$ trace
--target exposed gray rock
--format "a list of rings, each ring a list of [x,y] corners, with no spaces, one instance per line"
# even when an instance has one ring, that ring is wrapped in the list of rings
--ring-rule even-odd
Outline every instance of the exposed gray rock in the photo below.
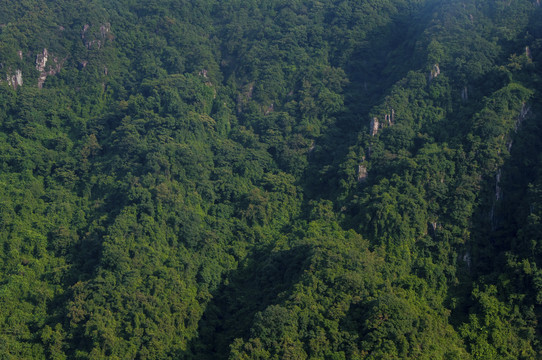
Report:
[[[44,83],[48,76],[56,75],[61,69],[63,64],[66,59],[60,60],[55,57],[52,58],[53,66],[50,65],[47,71],[47,65],[50,58],[50,54],[46,48],[44,48],[42,53],[38,54],[36,57],[36,70],[40,72],[38,79],[38,88],[42,88]]]
[[[105,23],[100,26],[100,31],[102,38],[104,38],[105,39],[107,35],[108,35],[110,31],[111,25],[110,23]]]
[[[380,125],[377,117],[374,117],[371,121],[370,126],[371,136],[376,136],[379,130]]]
[[[468,94],[468,87],[466,86],[462,89],[461,94],[461,98],[463,102],[468,102],[469,97]]]
[[[111,23],[105,23],[100,25],[98,34],[97,31],[92,31],[93,26],[86,24],[83,27],[81,34],[81,38],[83,41],[85,47],[90,50],[94,48],[99,49],[106,44],[107,40],[111,40],[115,37],[110,33],[111,29]]]
[[[40,72],[44,72],[45,70],[49,55],[48,52],[49,51],[45,48],[44,48],[42,53],[38,54],[36,58],[36,70],[38,70]]]
[[[7,83],[15,89],[18,87],[23,85],[23,80],[22,71],[19,69],[17,69],[13,75],[7,74]]]
[[[86,33],[90,27],[90,25],[89,24],[85,24],[83,27],[81,35],[81,37],[84,41],[86,34]]]
[[[525,53],[526,57],[530,60],[532,60],[532,54],[530,49],[529,46],[526,46],[525,49]]]
[[[515,130],[517,131],[527,116],[529,115],[531,107],[525,103],[523,103],[522,106],[521,110],[515,125]]]
[[[359,164],[358,168],[358,172],[357,181],[360,182],[366,180],[366,179],[368,175],[368,171],[366,166],[362,164]]]
[[[274,103],[271,103],[271,104],[266,110],[264,114],[267,115],[273,112],[274,110]]]
[[[309,154],[313,152],[315,148],[316,145],[314,140],[312,140],[311,143],[310,148],[309,146],[308,152]]]
[[[464,255],[462,260],[464,261],[469,269],[471,268],[471,256],[469,251],[467,251]]]
[[[434,64],[433,68],[430,73],[430,80],[432,80],[438,77],[441,73],[441,72],[440,68],[438,64]]]

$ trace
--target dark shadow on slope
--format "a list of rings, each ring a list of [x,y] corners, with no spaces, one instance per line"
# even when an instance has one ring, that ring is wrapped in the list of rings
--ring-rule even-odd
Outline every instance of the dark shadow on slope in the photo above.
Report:
[[[474,257],[478,261],[474,268],[475,272],[481,275],[489,272],[502,270],[502,267],[494,261],[498,258],[505,262],[504,253],[513,249],[514,245],[513,239],[517,237],[518,230],[525,226],[531,211],[529,204],[529,185],[535,183],[539,174],[538,162],[542,147],[540,140],[542,132],[538,118],[542,110],[539,104],[542,99],[539,94],[532,102],[531,114],[526,117],[519,131],[511,136],[509,141],[510,151],[510,156],[498,171],[494,179],[489,179],[486,186],[485,195],[488,199],[478,211],[475,227],[478,231],[475,235],[477,240]]]
[[[542,88],[540,81],[542,74],[542,48],[538,44],[541,40],[533,40],[542,38],[542,24],[539,19],[542,14],[542,8],[538,8],[532,13],[530,21],[526,31],[526,38],[518,41],[515,46],[519,54],[529,48],[532,64],[526,66],[514,76],[525,86],[535,91],[534,95],[525,108],[529,109],[525,115],[518,114],[517,131],[511,131],[508,135],[507,145],[510,153],[503,164],[495,174],[493,178],[487,179],[482,194],[484,200],[478,209],[474,218],[473,230],[476,241],[473,245],[473,273],[477,276],[483,276],[493,272],[498,273],[502,270],[506,262],[505,253],[514,249],[514,240],[519,230],[524,226],[531,211],[528,200],[529,184],[535,183],[539,174],[538,164],[542,150],[540,139],[542,135],[542,127],[539,118],[542,113]]]
[[[452,312],[451,322],[456,328],[468,320],[468,315],[474,305],[471,295],[473,284],[482,284],[503,286],[502,278],[514,278],[518,274],[511,274],[514,270],[510,267],[509,259],[528,259],[532,251],[531,244],[520,243],[522,228],[527,224],[530,213],[529,194],[529,186],[536,182],[539,171],[538,165],[542,148],[542,129],[540,121],[542,95],[539,87],[530,102],[530,112],[522,121],[517,132],[512,131],[508,136],[507,144],[510,152],[504,163],[493,176],[484,180],[479,195],[481,200],[472,218],[470,243],[466,245],[465,254],[460,254],[459,261],[464,271],[459,274],[459,284],[450,290],[451,296],[458,300]],[[505,291],[525,292],[529,286],[518,281],[507,285]],[[527,86],[533,89],[537,87],[536,82]],[[511,296],[504,293],[500,296]],[[542,61],[542,51],[539,57]]]
[[[348,63],[344,67],[350,84],[344,89],[345,97],[345,111],[336,116],[336,121],[316,141],[317,145],[310,156],[308,169],[305,175],[305,187],[307,191],[307,199],[327,198],[332,199],[337,197],[340,187],[340,165],[344,163],[350,147],[359,142],[359,137],[369,133],[370,113],[371,109],[382,103],[393,85],[406,76],[409,70],[422,68],[424,54],[418,49],[419,41],[431,20],[431,15],[434,4],[427,4],[416,11],[397,14],[388,25],[379,28],[367,35],[368,42],[353,51]]]
[[[180,354],[181,359],[199,360],[224,359],[228,358],[231,343],[237,338],[249,338],[254,317],[257,313],[266,309],[269,305],[281,303],[290,295],[294,284],[298,282],[310,259],[311,250],[309,246],[301,246],[289,250],[274,252],[267,250],[261,250],[254,253],[236,271],[229,275],[228,279],[213,293],[213,298],[208,305],[199,323],[199,337],[193,340],[184,354]]]

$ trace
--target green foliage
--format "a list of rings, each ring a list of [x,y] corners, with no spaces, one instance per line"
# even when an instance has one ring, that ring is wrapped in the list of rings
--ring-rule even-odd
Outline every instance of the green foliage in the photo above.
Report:
[[[542,252],[542,194],[540,105],[542,44],[541,10],[530,1],[435,1],[431,0],[303,1],[57,1],[25,0],[0,3],[0,359],[533,359],[541,354]]]

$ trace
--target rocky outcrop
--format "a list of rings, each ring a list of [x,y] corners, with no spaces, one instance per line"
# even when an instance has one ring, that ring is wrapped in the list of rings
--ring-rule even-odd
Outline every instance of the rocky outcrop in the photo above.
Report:
[[[85,40],[86,34],[86,33],[90,27],[90,25],[89,24],[85,24],[83,27],[81,37],[84,41]]]
[[[102,41],[100,40],[92,40],[87,42],[86,41],[85,45],[87,48],[87,49],[91,50],[93,47],[99,49],[102,47]]]
[[[66,59],[59,60],[57,57],[52,56],[52,61],[53,65],[49,64],[49,69],[47,69],[47,65],[50,59],[50,55],[47,49],[45,47],[42,52],[36,56],[36,69],[40,74],[38,78],[38,88],[42,88],[44,83],[48,76],[52,76],[57,74],[62,68],[63,63]]]
[[[271,103],[271,105],[267,107],[267,108],[264,113],[264,115],[267,115],[273,112],[274,110],[274,103]]]
[[[379,121],[378,117],[373,117],[370,123],[370,132],[371,136],[374,136],[378,134],[379,130],[385,127],[389,126],[393,126],[395,122],[395,116],[396,114],[394,109],[390,107],[389,106],[388,111],[388,112],[383,115],[384,118],[382,122]]]
[[[513,140],[511,139],[507,142],[506,146],[509,153],[510,152],[512,148],[513,144]]]
[[[18,87],[23,85],[23,81],[22,70],[18,69],[17,69],[14,74],[10,74],[10,72],[8,72],[7,77],[7,83],[15,89]]]
[[[367,179],[368,175],[368,171],[366,166],[362,164],[359,164],[358,167],[358,172],[357,181],[360,182],[364,181]]]
[[[100,26],[100,32],[103,39],[105,39],[108,35],[110,33],[111,25],[110,23],[105,23]]]
[[[378,132],[380,127],[380,124],[377,117],[373,117],[370,124],[370,130],[371,136],[373,136],[377,135]]]
[[[438,77],[441,73],[441,72],[440,68],[438,64],[434,64],[434,65],[430,73],[429,79],[432,80]]]
[[[461,94],[461,99],[464,103],[468,102],[469,97],[468,92],[468,87],[466,86],[462,89]]]
[[[316,144],[314,140],[311,140],[311,144],[308,150],[308,152],[309,154],[313,152],[315,148]]]
[[[99,26],[99,31],[92,31],[92,26],[88,24],[85,24],[81,32],[81,38],[85,47],[89,50],[94,49],[99,49],[104,46],[107,41],[113,39],[111,32],[111,23],[104,23]]]
[[[428,234],[433,237],[436,237],[438,232],[442,230],[443,227],[442,224],[436,221],[432,221],[428,223],[428,228],[427,226],[426,234]]]
[[[249,83],[244,87],[244,91],[240,93],[239,94],[237,100],[237,110],[238,114],[242,113],[245,106],[252,98],[253,94],[254,87],[254,83]]]
[[[16,69],[15,80],[16,84],[23,85],[23,82],[22,71],[18,69],[17,71]]]
[[[389,114],[385,114],[385,118],[384,123],[388,125],[388,126],[392,126],[394,124],[395,120],[395,110],[393,109],[392,108]]]
[[[468,269],[472,268],[471,267],[471,256],[469,251],[465,251],[467,252],[464,254],[462,259],[465,264],[466,264]]]
[[[46,71],[45,70],[48,59],[49,53],[48,55],[48,50],[44,48],[43,52],[42,53],[37,55],[36,60],[36,68],[40,73],[40,74],[38,78],[38,88],[42,88],[45,81],[48,75]]]
[[[515,131],[517,131],[527,116],[529,115],[531,107],[525,103],[523,103],[522,106],[521,110],[515,125]]]
[[[42,53],[38,54],[36,58],[36,69],[40,72],[46,71],[45,70],[45,69],[48,59],[49,56],[48,51],[46,48],[44,48]]]

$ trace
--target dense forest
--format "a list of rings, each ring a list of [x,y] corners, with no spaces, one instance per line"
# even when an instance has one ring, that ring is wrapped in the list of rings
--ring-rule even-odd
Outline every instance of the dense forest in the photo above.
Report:
[[[542,359],[542,7],[539,0],[69,0],[0,0],[0,359],[296,359]]]

